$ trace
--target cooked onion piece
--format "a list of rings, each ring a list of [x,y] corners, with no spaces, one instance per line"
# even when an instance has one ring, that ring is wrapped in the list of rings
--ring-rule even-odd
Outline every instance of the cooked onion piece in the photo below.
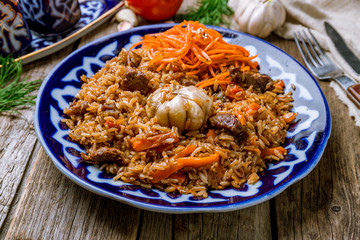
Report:
[[[171,127],[173,126],[177,127],[179,131],[189,130],[190,131],[199,129],[204,125],[211,114],[212,110],[212,99],[208,96],[200,89],[199,89],[194,86],[182,87],[184,86],[166,86],[158,89],[148,97],[146,108],[147,115],[150,117],[157,117],[158,123],[163,126]]]

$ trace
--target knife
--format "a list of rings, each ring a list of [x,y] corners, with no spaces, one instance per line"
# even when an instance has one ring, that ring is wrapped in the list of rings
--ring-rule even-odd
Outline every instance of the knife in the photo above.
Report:
[[[360,74],[360,61],[358,57],[352,52],[346,44],[342,37],[340,35],[329,23],[325,21],[325,28],[328,35],[335,45],[338,51],[345,60],[353,69],[357,74]]]

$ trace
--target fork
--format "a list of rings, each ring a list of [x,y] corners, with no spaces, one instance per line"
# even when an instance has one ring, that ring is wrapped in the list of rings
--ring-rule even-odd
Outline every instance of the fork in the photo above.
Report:
[[[346,76],[343,73],[337,65],[332,61],[329,58],[322,50],[312,32],[308,29],[309,36],[303,29],[302,33],[300,32],[294,33],[294,38],[301,55],[307,67],[312,73],[316,77],[321,80],[325,80],[332,79],[336,80],[345,91],[350,100],[352,100],[355,105],[360,109],[360,84]]]

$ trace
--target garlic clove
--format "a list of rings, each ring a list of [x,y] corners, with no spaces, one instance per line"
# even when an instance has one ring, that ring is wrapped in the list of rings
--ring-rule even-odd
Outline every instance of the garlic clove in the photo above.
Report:
[[[200,108],[204,111],[205,115],[204,117],[206,118],[205,121],[206,121],[208,116],[211,114],[212,104],[212,99],[208,96],[201,90],[198,88],[194,86],[190,86],[188,87],[184,87],[180,89],[179,89],[178,93],[179,95],[191,100],[198,104]]]
[[[187,116],[186,108],[183,106],[186,106],[187,102],[188,101],[184,99],[179,96],[175,96],[169,103],[168,105],[169,109],[169,122],[171,126],[174,126],[178,128],[180,132],[184,130]]]
[[[162,126],[168,126],[170,125],[169,120],[169,108],[167,104],[166,103],[159,105],[159,106],[156,112],[157,122]]]
[[[127,22],[123,21],[125,22],[120,22],[117,27],[117,30],[120,31],[118,32],[123,31],[133,28],[134,26],[132,23],[128,22]]]
[[[138,25],[138,21],[137,16],[132,10],[125,8],[120,10],[116,13],[115,18],[119,23],[122,22],[129,22],[133,24],[133,26],[134,26]]]
[[[205,115],[204,112],[197,103],[193,102],[191,102],[188,107],[188,110],[187,108],[190,124],[188,130],[193,131],[191,130],[196,130],[201,128],[204,122]]]

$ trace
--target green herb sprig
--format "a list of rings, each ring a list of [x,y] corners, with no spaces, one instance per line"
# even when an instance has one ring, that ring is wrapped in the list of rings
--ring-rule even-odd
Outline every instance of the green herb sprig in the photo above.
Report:
[[[18,113],[18,108],[35,104],[36,96],[28,94],[39,88],[41,84],[41,80],[27,81],[27,79],[21,79],[22,69],[22,65],[21,61],[17,61],[13,58],[9,56],[5,57],[0,56],[0,112],[14,112]]]
[[[230,24],[227,17],[229,17],[233,14],[233,10],[227,6],[228,0],[201,0],[199,7],[196,11],[194,8],[188,13],[184,15],[177,15],[175,20],[189,20],[198,21],[203,24],[219,26],[222,24],[229,26]]]

